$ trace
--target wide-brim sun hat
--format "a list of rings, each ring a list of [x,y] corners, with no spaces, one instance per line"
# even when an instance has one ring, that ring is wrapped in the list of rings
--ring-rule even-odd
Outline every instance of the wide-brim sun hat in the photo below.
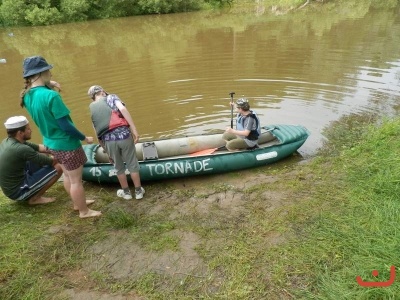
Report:
[[[46,60],[41,56],[34,56],[26,58],[25,57],[23,64],[23,78],[26,78],[40,73],[49,70],[53,68],[53,65],[48,64]]]

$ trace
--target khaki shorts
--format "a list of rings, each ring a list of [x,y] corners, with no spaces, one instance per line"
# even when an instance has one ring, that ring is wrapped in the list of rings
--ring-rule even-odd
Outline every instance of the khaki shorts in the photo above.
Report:
[[[223,134],[223,138],[226,142],[226,147],[229,151],[240,150],[250,149],[253,147],[257,146],[258,144],[257,140],[250,140],[246,138],[245,139],[235,135],[236,134],[226,132]]]

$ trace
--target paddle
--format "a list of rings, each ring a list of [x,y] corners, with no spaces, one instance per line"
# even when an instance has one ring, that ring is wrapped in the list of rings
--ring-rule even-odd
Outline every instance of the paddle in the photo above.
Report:
[[[197,156],[208,155],[213,153],[217,150],[219,149],[217,148],[209,148],[211,149],[206,149],[202,150],[189,154],[189,155],[193,157]]]
[[[233,105],[231,104],[230,103],[231,107],[231,127],[233,130]],[[233,103],[233,94],[234,96],[235,92],[230,92],[229,94],[231,98],[231,103]]]
[[[225,149],[226,151],[225,145],[222,146],[214,148],[211,148],[202,150],[189,154],[191,156],[197,156],[208,155],[214,153],[215,151]]]
[[[208,155],[213,153],[219,149],[220,149],[226,146],[220,146],[222,147],[206,149],[195,152],[190,154],[190,156],[197,156]],[[233,104],[232,106],[233,100],[233,94],[234,96],[235,92],[230,92],[229,94],[231,98],[231,104],[230,102],[231,110],[231,128],[233,128]]]

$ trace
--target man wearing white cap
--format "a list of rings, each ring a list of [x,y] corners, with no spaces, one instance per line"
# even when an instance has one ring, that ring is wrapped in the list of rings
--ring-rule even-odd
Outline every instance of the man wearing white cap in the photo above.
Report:
[[[38,145],[27,141],[31,139],[31,131],[28,120],[23,116],[16,116],[8,119],[4,124],[6,128],[8,136],[0,145],[0,185],[4,194],[9,198],[16,201],[27,201],[30,205],[49,203],[55,201],[55,198],[49,198],[41,196],[62,176],[62,168],[54,158],[46,154],[46,149],[44,145]]]

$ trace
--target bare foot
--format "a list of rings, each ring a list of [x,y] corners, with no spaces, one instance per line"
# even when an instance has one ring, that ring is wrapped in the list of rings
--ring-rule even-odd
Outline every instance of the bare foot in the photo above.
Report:
[[[96,201],[94,200],[88,200],[90,199],[86,200],[86,205],[89,205],[94,203]],[[77,211],[80,209],[77,207],[75,205],[73,209],[76,211]]]
[[[98,217],[102,215],[101,211],[90,210],[90,208],[86,214],[84,214],[80,213],[79,217],[82,218]]]
[[[54,202],[57,199],[53,198],[43,197],[38,197],[40,198],[32,199],[28,200],[28,204],[32,205],[43,204]]]

